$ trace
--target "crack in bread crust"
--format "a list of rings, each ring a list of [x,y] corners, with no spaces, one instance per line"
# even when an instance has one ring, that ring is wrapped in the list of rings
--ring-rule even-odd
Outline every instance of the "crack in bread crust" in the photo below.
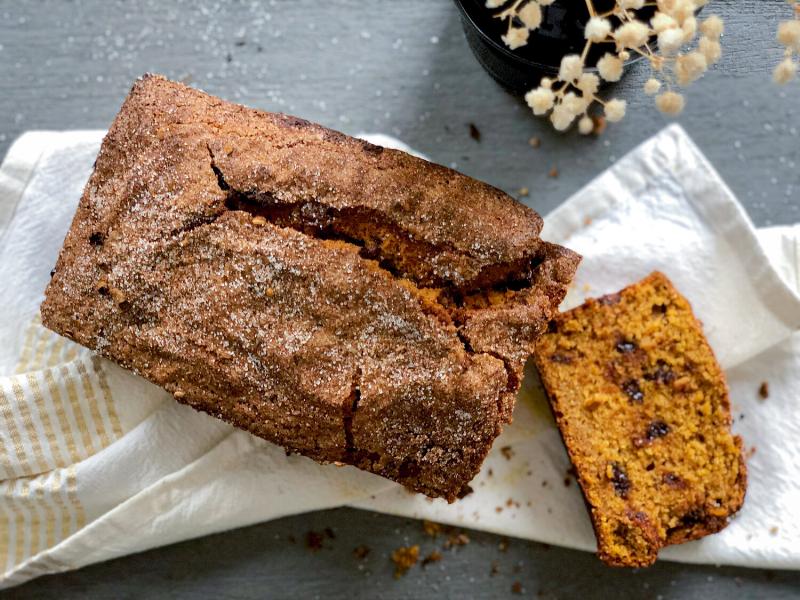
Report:
[[[61,252],[41,310],[44,324],[169,390],[179,401],[320,462],[345,462],[396,480],[413,490],[453,501],[466,488],[510,414],[521,371],[536,337],[561,301],[579,260],[573,252],[539,240],[540,217],[494,188],[396,151],[381,149],[295,118],[245,109],[152,75],[137,82],[106,137]],[[241,199],[281,206],[269,215],[242,209]],[[329,216],[324,228],[308,216],[316,211]],[[385,235],[398,243],[390,248],[370,239]],[[499,289],[483,291],[474,287],[486,279]]]
[[[229,183],[209,144],[212,169],[216,176],[220,189],[226,193],[226,206],[231,210],[241,210],[279,226],[292,228],[317,238],[341,240],[358,246],[363,256],[377,261],[394,275],[410,279],[419,287],[440,287],[452,290],[453,295],[461,297],[488,288],[509,288],[513,286],[529,286],[532,272],[541,253],[539,239],[533,239],[519,257],[511,261],[487,261],[471,248],[460,250],[451,243],[443,242],[434,244],[416,238],[383,211],[363,206],[336,207],[325,203],[313,195],[282,200],[274,194],[256,189],[242,189]],[[473,268],[471,261],[482,261],[479,269],[468,278],[464,275]]]
[[[500,307],[506,308],[515,304],[525,305],[530,303],[530,295],[538,292],[542,286],[538,279],[545,279],[537,270],[546,261],[557,265],[563,262],[564,282],[570,279],[575,257],[550,244],[534,241],[528,254],[513,263],[487,264],[467,287],[436,279],[427,268],[436,257],[453,250],[452,246],[437,247],[416,242],[404,232],[380,222],[381,214],[375,211],[365,211],[355,208],[340,210],[326,206],[315,199],[286,203],[277,201],[273,196],[255,191],[237,190],[229,184],[222,170],[216,162],[210,145],[211,167],[221,191],[225,193],[225,206],[228,210],[246,212],[257,222],[269,223],[279,227],[290,228],[314,238],[349,244],[364,259],[374,262],[393,277],[401,279],[408,289],[424,298],[423,307],[442,317],[443,322],[463,326],[474,315]],[[516,379],[509,357],[497,351],[486,351],[506,363],[511,380]],[[556,296],[561,292],[560,288],[555,291]],[[464,347],[471,352],[469,344]]]

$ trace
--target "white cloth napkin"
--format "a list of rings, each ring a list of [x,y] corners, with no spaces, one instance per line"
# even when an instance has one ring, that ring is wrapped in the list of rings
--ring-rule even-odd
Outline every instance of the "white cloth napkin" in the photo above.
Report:
[[[431,520],[588,550],[594,549],[594,537],[576,484],[564,485],[568,460],[533,373],[529,372],[519,396],[514,422],[500,437],[473,486],[475,493],[452,505],[412,495],[398,485],[350,467],[321,466],[180,405],[160,389],[42,328],[36,316],[42,293],[100,143],[103,132],[29,132],[14,143],[0,171],[0,337],[0,587],[11,586],[41,574],[67,570],[152,547],[296,513],[345,505]],[[730,191],[682,130],[674,125],[633,151],[546,218],[545,237],[581,252],[586,257],[566,304],[575,305],[584,297],[614,291],[660,268],[692,302],[729,377],[735,417],[734,429],[745,437],[751,483],[744,508],[727,530],[706,539],[662,551],[663,559],[776,568],[800,568],[800,416],[794,391],[800,388],[800,226],[755,231]],[[759,398],[761,382],[769,383],[769,399]]]

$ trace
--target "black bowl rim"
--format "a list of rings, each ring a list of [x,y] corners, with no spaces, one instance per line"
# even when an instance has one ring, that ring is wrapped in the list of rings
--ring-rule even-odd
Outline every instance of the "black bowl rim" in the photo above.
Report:
[[[473,28],[478,32],[482,39],[509,59],[517,63],[545,72],[557,75],[559,71],[558,67],[537,62],[521,57],[510,50],[504,45],[499,43],[486,33],[474,20],[465,6],[465,2],[476,1],[474,0],[453,0],[463,17],[467,19]],[[625,62],[625,66],[631,65],[644,59],[642,55],[635,54]],[[596,66],[594,67],[585,67],[584,72],[597,73],[598,70]]]

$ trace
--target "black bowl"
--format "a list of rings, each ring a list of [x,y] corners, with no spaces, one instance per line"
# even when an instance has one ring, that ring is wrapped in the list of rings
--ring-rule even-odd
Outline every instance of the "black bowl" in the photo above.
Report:
[[[583,3],[575,0],[563,0],[544,8],[541,27],[531,33],[527,45],[512,52],[499,37],[505,32],[506,22],[493,17],[493,12],[486,8],[484,0],[454,0],[461,13],[463,27],[468,44],[479,62],[490,75],[510,92],[517,94],[523,94],[538,85],[543,76],[553,77],[557,75],[562,57],[568,54],[581,54],[585,44],[584,29],[588,16]],[[608,50],[597,43],[587,61],[590,66]],[[626,63],[626,67],[643,59],[640,55],[634,54]],[[585,69],[590,72],[597,72],[593,65]],[[570,8],[564,8],[565,3],[571,4]],[[595,0],[597,6],[600,2]]]

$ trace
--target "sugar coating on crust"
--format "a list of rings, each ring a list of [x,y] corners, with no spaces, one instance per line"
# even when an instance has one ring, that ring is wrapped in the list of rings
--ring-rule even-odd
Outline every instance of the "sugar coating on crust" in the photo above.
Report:
[[[104,141],[60,255],[41,310],[44,324],[164,387],[180,401],[316,460],[347,463],[394,479],[416,491],[453,500],[466,488],[511,412],[525,359],[562,299],[580,258],[574,252],[539,240],[541,218],[500,191],[454,172],[396,151],[380,148],[295,118],[239,107],[155,75],[138,80]]]
[[[558,316],[536,344],[535,361],[590,511],[598,542],[599,557],[613,566],[646,566],[654,562],[661,547],[703,537],[725,527],[730,516],[741,508],[746,488],[746,472],[741,450],[741,439],[732,435],[729,398],[725,378],[688,303],[663,274],[657,272],[616,294],[599,298]]]

